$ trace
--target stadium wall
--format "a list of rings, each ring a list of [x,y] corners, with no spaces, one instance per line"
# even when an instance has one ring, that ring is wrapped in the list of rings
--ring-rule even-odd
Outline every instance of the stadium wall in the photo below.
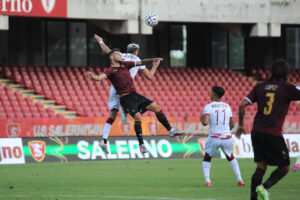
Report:
[[[173,138],[166,136],[145,136],[144,141],[149,153],[143,154],[139,151],[138,142],[134,136],[110,137],[108,144],[109,154],[105,154],[99,146],[100,141],[98,137],[71,137],[15,138],[0,138],[0,164],[22,164],[26,163],[55,162],[84,161],[96,161],[133,159],[184,159],[203,158],[204,155],[205,137],[193,135],[186,135]],[[234,155],[238,158],[253,158],[253,150],[250,135],[242,135],[240,140],[234,138]],[[291,158],[299,156],[300,134],[285,134],[284,136]],[[219,150],[213,157],[225,158],[224,154]]]
[[[5,138],[22,137],[26,138],[43,137],[59,137],[74,136],[89,137],[102,136],[102,133],[107,117],[100,117],[98,118],[80,118],[50,119],[35,119],[13,120],[0,120],[0,138]],[[189,135],[194,135],[207,136],[208,132],[209,126],[203,126],[200,121],[199,117],[168,117],[169,120],[172,126],[184,131]],[[167,130],[157,121],[156,117],[144,117],[142,123],[143,135],[148,136],[165,135],[169,135]],[[134,123],[133,119],[129,118],[127,124],[123,124],[121,118],[118,116],[112,127],[110,136],[135,136],[135,132],[133,128]],[[287,116],[287,117],[283,126],[283,132],[287,134],[300,134],[300,116]],[[254,118],[251,115],[245,118],[245,131],[250,134]],[[234,117],[234,121],[238,122],[238,117]],[[237,127],[237,122],[235,127]]]

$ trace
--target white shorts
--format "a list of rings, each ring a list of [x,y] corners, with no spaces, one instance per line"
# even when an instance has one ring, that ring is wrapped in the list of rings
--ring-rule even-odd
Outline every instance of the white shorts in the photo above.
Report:
[[[116,91],[114,87],[112,85],[110,89],[110,94],[108,102],[108,106],[110,111],[114,109],[119,110],[120,104],[120,100],[119,95],[116,94]]]
[[[214,138],[209,136],[205,142],[205,153],[209,154],[212,158],[215,153],[216,153],[218,148],[221,148],[224,154],[230,157],[233,152],[233,148],[234,142],[233,138],[228,139],[224,139]]]

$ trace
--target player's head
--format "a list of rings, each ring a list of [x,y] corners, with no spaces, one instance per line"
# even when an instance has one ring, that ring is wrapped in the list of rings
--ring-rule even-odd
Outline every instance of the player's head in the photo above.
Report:
[[[113,64],[117,62],[120,62],[122,59],[122,55],[121,57],[120,50],[118,49],[114,49],[112,50],[108,53],[108,57],[112,65]]]
[[[127,53],[129,53],[133,54],[137,56],[139,51],[139,45],[134,43],[130,43],[132,44],[128,44],[127,49]]]
[[[218,86],[213,86],[212,89],[210,96],[211,100],[213,100],[213,101],[221,99],[222,97],[225,93],[225,91],[222,87]]]
[[[282,80],[287,80],[289,72],[290,72],[290,68],[287,62],[283,59],[277,59],[272,63],[271,68],[272,75],[271,79]]]

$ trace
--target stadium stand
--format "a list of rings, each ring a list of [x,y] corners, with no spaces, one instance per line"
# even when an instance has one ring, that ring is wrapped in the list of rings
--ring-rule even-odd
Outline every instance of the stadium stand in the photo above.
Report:
[[[11,87],[2,85],[2,83],[0,83],[0,120],[7,119],[17,119],[40,118],[59,118],[64,117],[64,115],[58,114],[56,114],[52,108],[44,108],[43,104],[39,102],[35,103],[31,97],[24,97],[21,91],[13,91]]]
[[[255,84],[251,78],[245,77],[239,72],[235,73],[229,69],[191,68],[160,68],[152,81],[147,80],[144,76],[140,75],[136,76],[135,82],[138,92],[156,101],[163,109],[166,114],[170,116],[199,116],[203,111],[204,105],[210,101],[209,96],[210,90],[213,85],[222,85],[227,91],[223,99],[230,104],[233,110],[233,115],[237,115],[238,111],[238,105],[242,99]],[[44,95],[48,99],[55,100],[56,104],[61,105],[65,105],[68,110],[75,110],[78,116],[90,117],[103,116],[107,116],[109,112],[107,105],[110,84],[109,81],[96,82],[88,79],[84,76],[87,70],[93,71],[98,74],[103,72],[104,68],[94,67],[73,67],[67,66],[51,67],[43,66],[39,67],[27,66],[3,66],[3,74],[8,78],[12,79],[19,84],[23,84],[26,88],[35,90],[36,93]],[[248,115],[254,115],[256,107],[251,105],[248,109]],[[152,113],[148,112],[144,116],[152,116]]]

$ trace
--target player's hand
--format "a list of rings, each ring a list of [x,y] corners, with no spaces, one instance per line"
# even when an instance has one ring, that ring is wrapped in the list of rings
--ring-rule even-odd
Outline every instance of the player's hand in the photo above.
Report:
[[[92,72],[88,71],[86,76],[91,79],[94,80],[96,80],[96,75]]]
[[[153,67],[157,68],[158,67],[159,67],[161,60],[157,59],[153,61]]]
[[[237,131],[235,133],[236,138],[239,139],[240,139],[241,135],[246,133],[245,132],[245,131],[243,126],[238,126]]]
[[[96,34],[94,34],[94,37],[98,42],[103,41],[103,38]]]
[[[158,61],[162,62],[163,60],[163,58],[155,58],[154,61]]]

